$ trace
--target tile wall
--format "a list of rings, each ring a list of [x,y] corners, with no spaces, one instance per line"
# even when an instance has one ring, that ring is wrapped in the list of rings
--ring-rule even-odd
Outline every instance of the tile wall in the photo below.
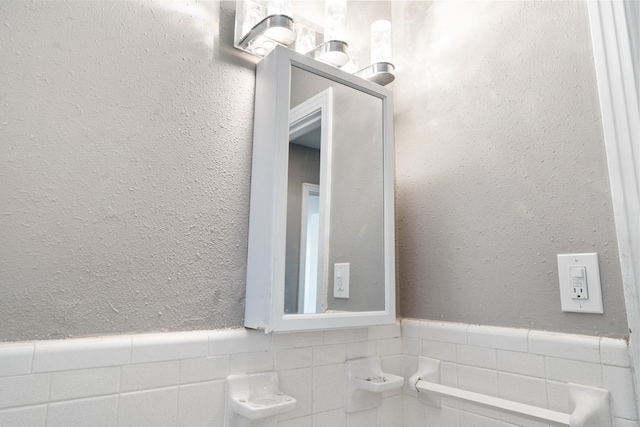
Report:
[[[378,422],[387,426],[402,426],[402,398],[400,391],[386,395],[381,408],[352,414],[344,414],[344,360],[366,356],[380,356],[386,372],[401,374],[402,367],[400,323],[394,325],[350,330],[266,335],[261,332],[242,329],[124,336],[97,338],[0,344],[0,427],[75,427],[84,426],[175,427],[224,426],[225,378],[230,374],[278,370],[281,391],[298,399],[296,410],[282,416],[278,424],[283,427],[340,426],[357,426],[370,427]]]
[[[275,370],[279,373],[281,391],[296,398],[298,403],[294,411],[282,416],[277,425],[285,427],[394,427],[435,426],[450,427],[537,426],[541,424],[444,399],[441,410],[425,406],[409,395],[392,392],[385,394],[381,408],[350,414],[344,414],[344,360],[367,356],[381,356],[384,371],[407,378],[415,372],[419,355],[441,360],[442,383],[564,412],[570,412],[567,383],[572,382],[611,389],[616,427],[638,426],[627,344],[623,340],[484,326],[404,319],[401,324],[350,330],[269,335],[243,329],[142,335],[0,344],[0,426],[93,426],[189,426],[224,426],[225,376],[234,373],[248,373]]]
[[[608,389],[611,393],[615,427],[639,426],[627,343],[623,340],[577,335],[561,334],[541,331],[438,322],[410,319],[402,319],[402,349],[405,374],[416,371],[419,355],[441,360],[441,384],[567,413],[571,412],[567,383],[575,383]],[[540,426],[546,425],[491,410],[443,399],[442,408],[438,409],[420,404],[416,398],[405,394],[403,398],[404,412],[404,427],[427,426],[450,427],[479,427]]]

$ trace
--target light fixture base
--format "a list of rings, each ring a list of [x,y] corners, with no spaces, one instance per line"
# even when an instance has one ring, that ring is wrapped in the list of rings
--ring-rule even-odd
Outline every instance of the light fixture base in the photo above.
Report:
[[[349,62],[350,58],[348,51],[348,45],[346,42],[337,40],[331,40],[321,44],[306,54],[309,57],[339,68],[345,65]]]
[[[296,34],[294,30],[294,22],[291,17],[284,15],[270,15],[251,28],[239,41],[236,45],[236,47],[247,52],[259,57],[264,57],[275,48],[276,45],[289,46],[296,40]]]
[[[392,64],[387,62],[379,62],[368,66],[354,73],[355,76],[359,76],[379,85],[384,86],[394,81],[396,76],[393,73],[396,67]]]

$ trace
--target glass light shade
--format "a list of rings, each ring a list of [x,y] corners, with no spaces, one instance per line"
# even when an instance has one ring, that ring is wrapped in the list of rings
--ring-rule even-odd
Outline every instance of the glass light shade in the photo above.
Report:
[[[272,0],[268,2],[264,0],[242,0],[237,2],[236,22],[234,46],[259,57],[264,57],[279,44],[287,47],[296,40],[296,34],[294,30],[294,23],[291,14],[291,0]]]
[[[391,27],[391,23],[386,20],[379,20],[372,23],[371,28],[371,62],[375,64],[376,63],[383,62],[392,63],[392,48]]]
[[[350,58],[348,50],[348,46],[346,42],[342,41],[331,40],[321,44],[306,54],[307,56],[329,64],[339,68],[343,66],[349,62]]]
[[[359,69],[358,66],[358,62],[356,58],[354,57],[350,57],[348,62],[340,68],[345,72],[353,74],[354,73]]]
[[[292,0],[269,0],[268,5],[268,16],[275,15],[285,15],[291,17],[293,16]]]
[[[358,71],[354,75],[361,77],[380,85],[384,86],[394,81],[396,76],[393,73],[395,69],[392,63],[384,62],[377,62]]]
[[[321,61],[329,64],[339,68],[345,65],[349,61],[349,57],[342,52],[329,51],[317,57]]]
[[[311,28],[298,22],[296,25],[296,30],[297,36],[295,44],[295,50],[300,53],[305,54],[309,52],[315,48],[316,44],[316,32]]]
[[[248,33],[253,27],[266,17],[267,10],[265,6],[259,2],[254,0],[242,0],[237,2],[235,33],[235,38],[234,43],[237,45],[242,37]]]
[[[325,42],[333,40],[346,41],[346,24],[347,2],[346,0],[325,0],[325,27],[324,38]]]
[[[296,39],[296,35],[294,31],[289,28],[283,27],[275,26],[269,28],[264,32],[264,36],[272,40],[285,46],[292,44]]]

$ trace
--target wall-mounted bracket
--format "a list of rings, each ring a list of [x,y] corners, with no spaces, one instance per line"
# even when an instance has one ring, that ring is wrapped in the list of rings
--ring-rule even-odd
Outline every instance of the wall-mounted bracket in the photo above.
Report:
[[[610,398],[610,392],[605,389],[592,387],[571,383],[569,383],[570,400],[573,411],[570,418],[570,426],[574,427],[606,427],[612,425],[612,416]]]
[[[437,394],[421,392],[416,388],[416,384],[421,380],[439,384],[441,382],[440,369],[440,360],[424,357],[418,357],[418,368],[415,374],[411,376],[409,380],[408,393],[418,398],[419,401],[423,404],[437,408],[441,408],[441,397]]]
[[[404,378],[399,376],[383,372],[381,368],[381,362],[379,357],[368,357],[350,360],[345,363],[345,412],[350,413],[378,407],[382,401],[382,393],[393,390],[401,389],[404,383]]]
[[[275,371],[252,374],[236,374],[228,376],[226,381],[227,395],[225,422],[226,427],[275,427],[277,422],[277,416],[293,410],[296,405],[296,399],[280,392],[278,385],[278,375]]]

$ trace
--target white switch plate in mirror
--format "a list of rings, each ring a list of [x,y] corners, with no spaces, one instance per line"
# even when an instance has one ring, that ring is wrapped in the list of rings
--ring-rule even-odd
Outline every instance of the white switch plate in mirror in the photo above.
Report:
[[[579,254],[557,254],[559,282],[561,301],[561,307],[563,312],[579,312],[586,313],[603,314],[603,304],[597,253],[583,253]]]
[[[334,298],[338,298],[349,299],[349,287],[350,263],[336,263],[334,266]]]

